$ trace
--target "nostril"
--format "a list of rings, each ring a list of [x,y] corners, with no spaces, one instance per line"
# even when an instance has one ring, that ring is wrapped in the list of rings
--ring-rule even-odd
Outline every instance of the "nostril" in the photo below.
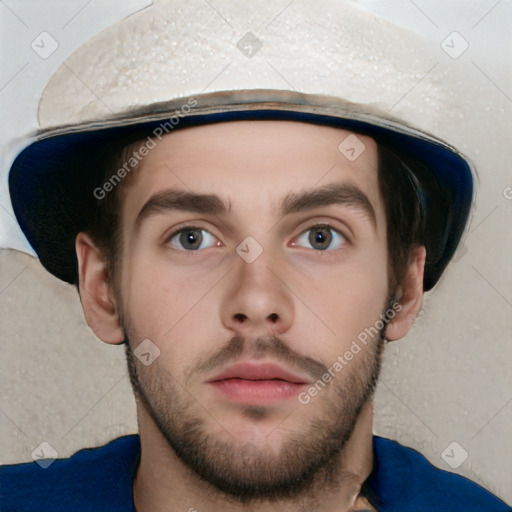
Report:
[[[239,313],[234,315],[234,318],[242,323],[243,322],[245,321],[246,317],[244,314],[241,314]]]
[[[269,314],[269,318],[273,323],[277,322],[278,319],[278,315],[274,313],[270,315]]]

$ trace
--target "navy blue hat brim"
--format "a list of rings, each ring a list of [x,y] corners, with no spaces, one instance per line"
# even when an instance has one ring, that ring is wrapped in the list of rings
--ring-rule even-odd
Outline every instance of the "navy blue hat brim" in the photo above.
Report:
[[[75,236],[86,227],[88,217],[94,209],[96,200],[92,192],[98,185],[98,159],[102,154],[102,148],[116,140],[122,140],[135,133],[148,135],[162,123],[160,119],[133,125],[67,133],[40,139],[32,143],[19,154],[12,165],[9,177],[9,188],[14,212],[23,232],[45,268],[61,280],[71,283],[77,282],[77,263],[75,251]],[[180,119],[179,128],[217,122],[240,120],[281,120],[300,121],[337,127],[368,135],[398,154],[421,164],[425,172],[415,175],[421,187],[426,217],[426,232],[425,241],[427,256],[424,275],[424,291],[429,290],[435,285],[454,253],[461,238],[470,212],[473,196],[473,173],[467,160],[446,145],[363,121],[302,112],[262,109],[189,116]]]

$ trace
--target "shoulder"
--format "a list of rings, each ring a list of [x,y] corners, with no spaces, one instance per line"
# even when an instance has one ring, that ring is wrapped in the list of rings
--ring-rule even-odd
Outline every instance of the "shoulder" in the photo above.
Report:
[[[0,509],[4,512],[20,512],[37,510],[41,512],[60,512],[75,510],[87,511],[132,512],[133,506],[131,490],[132,478],[137,462],[140,446],[139,438],[136,434],[118,438],[101,447],[84,449],[79,451],[67,459],[57,459],[44,469],[41,464],[34,462],[0,466]]]
[[[385,511],[432,512],[438,511],[449,512],[506,512],[512,509],[485,489],[463,477],[435,467],[422,455],[415,450],[404,446],[392,440],[374,436],[373,444],[374,450],[374,469],[369,480],[369,486],[381,501],[379,510]]]

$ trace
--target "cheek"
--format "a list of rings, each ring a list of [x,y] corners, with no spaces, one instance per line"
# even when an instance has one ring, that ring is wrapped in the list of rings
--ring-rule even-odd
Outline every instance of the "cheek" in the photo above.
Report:
[[[310,337],[324,333],[323,337],[326,343],[323,355],[318,346],[318,355],[327,363],[342,353],[361,332],[374,325],[387,305],[387,297],[388,293],[386,260],[384,253],[367,260],[363,257],[358,259],[357,263],[338,267],[332,267],[328,276],[323,276],[311,283],[302,283],[302,294],[308,307],[323,322],[313,321],[304,321],[303,326],[310,333]],[[311,319],[311,312],[307,318]]]
[[[173,346],[172,340],[179,338],[181,340],[186,339],[188,343],[196,339],[201,340],[200,335],[212,321],[212,317],[218,309],[212,302],[213,294],[208,293],[218,279],[218,276],[207,274],[202,275],[184,272],[182,268],[176,267],[163,260],[138,254],[132,254],[123,269],[123,304],[139,339],[149,338],[162,349]],[[189,344],[187,349],[193,350]]]
[[[170,329],[175,321],[176,306],[180,304],[178,297],[183,295],[184,290],[180,290],[176,281],[172,279],[169,268],[164,269],[153,261],[146,260],[138,254],[133,253],[126,258],[123,266],[122,297],[124,310],[129,314],[132,325],[135,329],[138,337],[147,338],[155,341],[161,338],[165,331]]]

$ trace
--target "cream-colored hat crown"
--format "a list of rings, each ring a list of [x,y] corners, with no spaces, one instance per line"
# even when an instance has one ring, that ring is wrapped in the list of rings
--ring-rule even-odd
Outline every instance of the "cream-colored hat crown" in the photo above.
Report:
[[[40,126],[43,130],[74,124],[129,117],[139,111],[179,108],[181,99],[226,91],[266,91],[266,94],[238,95],[238,99],[246,102],[282,100],[282,95],[267,92],[288,91],[325,97],[323,104],[332,107],[333,98],[368,106],[366,110],[388,117],[396,117],[427,132],[435,132],[438,119],[443,115],[443,105],[456,103],[456,99],[443,85],[444,76],[435,66],[437,59],[427,44],[405,29],[400,29],[344,0],[297,0],[289,4],[273,0],[253,0],[249,2],[217,0],[214,6],[203,0],[169,0],[161,1],[101,32],[72,54],[54,75],[44,92],[39,111]],[[414,96],[408,97],[411,89],[416,89]]]

